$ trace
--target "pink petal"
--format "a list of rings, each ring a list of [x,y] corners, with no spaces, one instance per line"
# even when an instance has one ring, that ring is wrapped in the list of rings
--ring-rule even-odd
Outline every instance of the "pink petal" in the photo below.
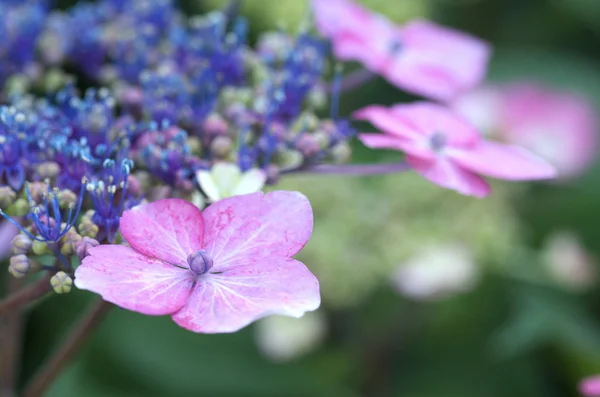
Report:
[[[471,145],[480,140],[481,136],[474,126],[459,114],[444,106],[438,104],[427,102],[417,102],[409,104],[399,104],[392,107],[391,110],[398,120],[406,126],[424,135],[430,136],[435,133],[440,133],[445,136],[449,145]]]
[[[265,194],[260,192],[252,194],[231,197],[217,202],[207,208],[203,213],[206,224],[205,249],[214,261],[213,271],[222,271],[235,266],[248,258],[265,259],[275,256],[284,257],[290,257],[296,254],[307,242],[312,232],[313,220],[311,207],[307,198],[299,192],[275,191]]]
[[[490,191],[490,187],[484,179],[473,173],[460,167],[447,158],[441,157],[433,161],[420,159],[412,156],[407,156],[406,160],[409,165],[427,179],[434,183],[446,188],[458,191],[459,193],[482,198],[488,195]]]
[[[78,288],[92,291],[101,295],[105,300],[113,303],[123,308],[149,315],[162,315],[174,313],[184,306],[193,286],[193,273],[189,271],[143,255],[129,247],[118,245],[103,245],[90,249],[90,254],[75,271],[75,284]]]
[[[600,397],[600,375],[595,375],[597,376],[592,376],[584,379],[580,382],[579,387],[579,391],[586,397]]]
[[[189,254],[196,252],[202,248],[204,229],[204,220],[201,212],[196,206],[189,202],[181,199],[165,199],[156,202],[135,207],[131,210],[125,211],[121,219],[120,228],[122,235],[134,249],[148,256],[160,259],[172,264],[184,267],[188,266],[186,260]]]
[[[344,0],[312,0],[310,4],[315,18],[315,24],[319,32],[326,37],[334,37],[345,31],[355,29],[356,26],[364,25],[370,18],[370,13],[365,9],[352,1]]]
[[[19,233],[19,229],[12,222],[6,221],[0,221],[0,259],[2,259],[9,256],[11,252],[13,238]]]
[[[407,139],[403,139],[392,135],[382,134],[359,134],[358,139],[369,148],[380,149],[392,149],[402,151],[413,156],[423,159],[433,160],[436,156],[429,146],[425,145],[423,141],[412,141]]]
[[[491,51],[489,45],[476,37],[428,21],[418,20],[411,22],[401,29],[402,47],[395,62],[384,74],[391,82],[406,90],[437,100],[447,101],[452,99],[459,94],[475,87],[482,81],[485,75]]]
[[[516,146],[487,141],[481,141],[479,144],[467,150],[449,150],[448,153],[455,161],[463,167],[482,174],[500,179],[517,180],[524,180],[547,179],[555,177],[556,173],[555,169],[546,161],[523,148]]]
[[[386,133],[398,136],[399,137],[410,137],[416,134],[426,132],[422,130],[416,131],[418,129],[418,125],[412,123],[410,119],[403,119],[389,108],[377,105],[372,105],[358,110],[353,113],[353,118],[360,120],[365,120],[374,126]]]
[[[185,307],[173,315],[173,320],[181,326],[194,332],[211,333],[219,333],[234,332],[246,326],[257,319],[270,315],[283,315],[300,318],[306,311],[316,310],[320,304],[319,286],[318,281],[302,263],[292,259],[280,258],[247,258],[247,259],[234,268],[225,271],[221,274],[207,274],[198,281]]]

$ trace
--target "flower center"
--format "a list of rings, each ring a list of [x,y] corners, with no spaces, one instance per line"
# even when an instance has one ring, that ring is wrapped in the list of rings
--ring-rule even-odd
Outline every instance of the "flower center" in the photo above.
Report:
[[[195,253],[189,255],[187,259],[191,271],[198,275],[201,275],[207,272],[213,265],[213,261],[205,250],[200,250]]]
[[[402,48],[403,47],[401,42],[398,40],[393,40],[389,43],[388,44],[388,51],[391,56],[395,56],[399,54],[401,52]]]
[[[447,138],[446,137],[443,133],[437,132],[436,131],[429,139],[429,144],[431,149],[436,152],[441,152],[445,147],[447,142]]]

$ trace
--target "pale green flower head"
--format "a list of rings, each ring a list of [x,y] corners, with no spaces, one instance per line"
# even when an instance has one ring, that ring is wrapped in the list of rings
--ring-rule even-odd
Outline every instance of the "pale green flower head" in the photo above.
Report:
[[[253,169],[243,172],[236,164],[224,162],[214,164],[210,171],[206,170],[197,170],[196,177],[201,188],[211,202],[215,202],[224,198],[261,191],[265,184],[266,180],[266,175],[261,169]]]

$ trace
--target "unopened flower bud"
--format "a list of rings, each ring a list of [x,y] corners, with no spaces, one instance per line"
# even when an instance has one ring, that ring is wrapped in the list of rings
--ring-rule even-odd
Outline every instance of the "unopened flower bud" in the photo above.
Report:
[[[305,157],[311,157],[317,155],[321,150],[320,145],[317,139],[313,136],[305,134],[300,137],[296,143],[296,149]]]
[[[213,113],[206,117],[206,118],[202,124],[202,128],[205,134],[209,135],[225,135],[227,132],[229,127],[227,122],[222,116],[217,113]]]
[[[40,164],[37,168],[37,172],[39,176],[43,179],[49,178],[52,179],[56,178],[59,175],[60,171],[60,167],[57,163],[53,162],[45,162]]]
[[[28,253],[32,246],[32,240],[26,234],[21,233],[16,235],[13,239],[11,244],[12,246],[12,253],[15,255],[23,255]]]
[[[271,185],[275,184],[279,181],[280,175],[280,169],[277,165],[273,164],[269,164],[266,168],[265,170],[266,176],[266,184]]]
[[[327,102],[327,93],[323,86],[317,85],[310,90],[307,96],[307,104],[314,109],[320,109],[324,108]]]
[[[99,227],[89,219],[88,220],[87,218],[82,220],[79,226],[79,229],[81,236],[86,236],[91,238],[95,238],[97,235],[99,231]]]
[[[299,151],[295,150],[286,150],[277,154],[276,158],[276,162],[279,166],[281,170],[287,170],[299,168],[303,164],[304,160],[304,156]]]
[[[127,180],[127,191],[136,197],[139,197],[143,195],[143,192],[142,185],[139,180],[135,175],[128,175]]]
[[[39,256],[41,255],[50,254],[51,252],[46,242],[35,240],[34,240],[32,244],[32,250],[34,254]]]
[[[61,190],[58,194],[59,204],[61,208],[67,208],[71,205],[74,205],[77,201],[77,196],[75,193],[68,189],[63,189],[65,190]]]
[[[331,139],[330,141],[330,137],[325,131],[319,130],[318,130],[312,134],[312,137],[316,140],[318,144],[320,149],[323,150],[327,149],[330,145]]]
[[[72,278],[66,273],[62,271],[58,271],[50,280],[50,283],[56,293],[61,294],[67,293],[71,291],[72,286],[73,282]]]
[[[89,250],[99,245],[98,241],[92,238],[86,236],[74,243],[74,248],[75,252],[81,260],[82,260],[89,255]]]
[[[193,155],[200,156],[202,152],[202,144],[199,138],[192,136],[188,138],[187,143],[190,150]]]
[[[38,202],[42,201],[42,199],[43,195],[47,193],[48,189],[46,183],[42,182],[33,182],[29,184],[29,190],[33,201]]]
[[[81,240],[82,238],[73,227],[67,233],[61,240],[62,244],[60,250],[63,255],[68,256],[72,255],[74,252],[74,244]]]
[[[16,217],[24,216],[29,213],[29,205],[26,199],[22,198],[19,198],[11,205],[7,208],[6,209],[5,213],[11,216]]]
[[[188,256],[187,261],[188,265],[190,266],[190,270],[199,275],[206,273],[213,265],[213,260],[204,250],[200,250],[195,253]]]
[[[16,198],[16,193],[8,186],[1,186],[0,189],[0,208],[5,209],[10,206],[15,202]]]
[[[216,137],[212,140],[210,148],[212,155],[218,158],[223,158],[227,157],[233,148],[233,144],[232,139],[227,136],[221,135]]]
[[[17,278],[21,278],[27,275],[31,268],[31,264],[28,257],[25,255],[15,255],[10,258],[10,262],[8,270],[10,274]]]
[[[347,162],[351,156],[351,147],[346,141],[342,141],[335,145],[331,150],[330,154],[332,159],[334,163],[338,164]]]

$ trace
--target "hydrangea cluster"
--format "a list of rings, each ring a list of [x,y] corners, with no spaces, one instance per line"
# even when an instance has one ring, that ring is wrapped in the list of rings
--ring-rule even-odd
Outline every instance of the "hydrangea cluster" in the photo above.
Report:
[[[201,176],[229,168],[234,174],[220,173],[217,183],[225,190],[231,175],[250,173],[248,194],[278,181],[281,174],[332,161],[339,162],[349,159],[348,139],[355,134],[347,120],[316,115],[327,103],[327,91],[322,79],[327,70],[327,47],[324,41],[304,31],[293,36],[279,31],[261,36],[253,49],[247,41],[247,23],[241,18],[232,17],[225,12],[214,12],[204,16],[185,17],[170,0],[125,2],[104,0],[93,3],[80,2],[67,11],[53,11],[45,0],[30,0],[23,2],[3,2],[0,9],[3,38],[0,61],[0,81],[6,85],[0,111],[0,203],[3,216],[22,230],[13,241],[10,272],[19,278],[39,268],[74,276],[73,255],[83,259],[91,248],[103,243],[120,243],[119,223],[124,211],[144,202],[169,197],[182,197],[200,206],[240,191],[223,192]],[[47,79],[55,66],[70,71],[80,79],[63,79],[61,88],[38,99],[35,95],[39,80]],[[57,262],[41,266],[35,256],[52,253]],[[15,80],[30,88],[29,93],[13,89]],[[93,88],[79,90],[78,81]]]
[[[283,176],[295,172],[371,174],[413,169],[435,184],[469,195],[483,197],[491,190],[480,174],[510,180],[548,179],[555,171],[547,162],[519,147],[485,140],[471,123],[445,105],[425,102],[388,108],[376,105],[357,111],[353,117],[370,122],[384,134],[360,134],[360,141],[372,148],[392,148],[405,153],[402,162],[380,165],[345,165],[351,154],[349,140],[356,134],[351,122],[338,116],[339,97],[356,79],[329,65],[329,49],[338,59],[361,62],[371,76],[377,73],[403,89],[439,102],[448,101],[476,86],[484,78],[490,47],[475,37],[422,20],[399,26],[347,0],[312,1],[316,28],[324,39],[304,29],[293,35],[281,31],[265,33],[251,46],[246,20],[236,16],[231,7],[202,16],[185,16],[171,0],[150,0],[80,2],[66,11],[53,10],[47,0],[4,1],[0,6],[0,85],[0,215],[21,231],[12,241],[9,272],[19,278],[42,270],[52,276],[50,283],[57,293],[69,292],[72,285],[95,292],[118,306],[152,315],[170,315],[178,325],[196,332],[233,332],[263,316],[277,314],[297,317],[320,306],[319,283],[303,264],[293,259],[312,234],[312,207],[302,194],[289,192],[258,193],[266,185],[276,185]],[[332,73],[334,82],[324,81]]]

